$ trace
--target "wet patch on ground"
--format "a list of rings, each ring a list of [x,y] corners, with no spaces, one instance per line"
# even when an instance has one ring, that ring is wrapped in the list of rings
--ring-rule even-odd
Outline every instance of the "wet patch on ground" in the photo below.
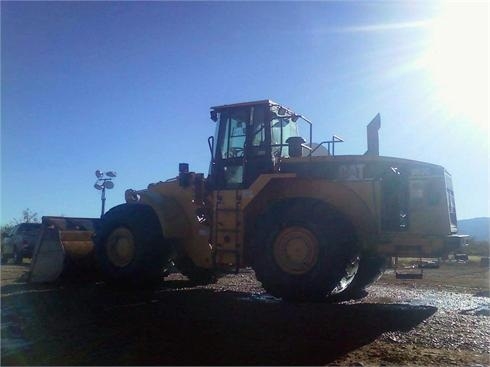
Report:
[[[490,308],[490,299],[486,297],[479,297],[472,294],[430,289],[410,289],[387,285],[375,285],[369,287],[370,299],[378,301],[385,301],[394,300],[412,305],[428,305],[436,307],[441,312],[457,312],[464,313],[471,310],[484,310]]]

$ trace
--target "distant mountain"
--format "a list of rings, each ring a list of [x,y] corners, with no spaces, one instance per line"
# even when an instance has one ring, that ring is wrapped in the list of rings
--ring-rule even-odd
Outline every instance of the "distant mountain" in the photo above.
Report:
[[[462,220],[458,220],[458,234],[466,234],[472,236],[474,240],[479,241],[490,241],[490,217],[482,217],[480,218],[475,218]]]

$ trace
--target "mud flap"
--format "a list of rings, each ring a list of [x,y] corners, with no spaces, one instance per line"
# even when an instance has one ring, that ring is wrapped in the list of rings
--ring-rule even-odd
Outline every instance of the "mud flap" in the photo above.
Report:
[[[34,251],[29,274],[28,281],[36,283],[44,283],[53,282],[65,277],[77,280],[89,278],[96,278],[98,273],[95,261],[93,237],[100,223],[100,219],[93,218],[42,217],[42,222],[43,226]]]

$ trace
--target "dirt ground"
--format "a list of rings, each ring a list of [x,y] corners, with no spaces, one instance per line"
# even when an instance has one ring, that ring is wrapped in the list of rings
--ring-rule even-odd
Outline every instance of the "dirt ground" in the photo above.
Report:
[[[363,366],[404,365],[471,366],[490,365],[490,309],[488,268],[481,268],[475,263],[461,264],[448,262],[437,269],[426,269],[422,280],[397,280],[390,270],[374,285],[369,288],[369,294],[362,299],[335,303],[287,303],[268,296],[256,281],[251,270],[223,277],[214,285],[194,286],[179,274],[171,274],[156,291],[112,289],[101,282],[82,284],[31,285],[24,281],[29,264],[1,266],[1,365],[340,365]]]

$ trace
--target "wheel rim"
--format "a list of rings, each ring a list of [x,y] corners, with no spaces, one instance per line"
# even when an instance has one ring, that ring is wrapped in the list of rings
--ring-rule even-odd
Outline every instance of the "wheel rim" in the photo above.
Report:
[[[124,267],[128,265],[133,261],[135,254],[135,249],[134,238],[130,230],[124,227],[118,227],[111,233],[107,240],[106,245],[107,255],[110,262],[115,266],[120,267]]]
[[[284,272],[291,274],[298,275],[306,273],[310,271],[315,266],[318,261],[319,245],[318,241],[313,233],[307,229],[302,227],[295,226],[289,227],[281,231],[274,242],[273,249],[274,257],[277,264]]]

